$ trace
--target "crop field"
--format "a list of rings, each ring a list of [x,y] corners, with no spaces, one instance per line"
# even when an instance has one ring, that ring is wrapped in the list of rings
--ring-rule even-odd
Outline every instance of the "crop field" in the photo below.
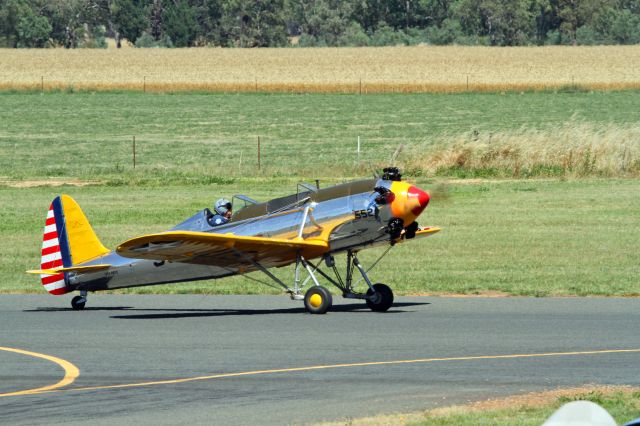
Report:
[[[640,210],[640,181],[607,179],[581,180],[523,180],[487,182],[431,180],[418,180],[416,184],[432,192],[432,201],[420,220],[421,224],[442,226],[443,231],[433,237],[395,247],[370,274],[376,281],[389,283],[399,294],[437,294],[441,293],[535,295],[640,295],[640,255],[637,249],[640,232],[638,217]],[[74,197],[84,209],[96,232],[106,246],[112,248],[126,239],[143,233],[163,231],[211,203],[218,197],[241,193],[263,200],[295,191],[295,184],[276,181],[263,182],[159,187],[132,186],[128,187],[95,186],[54,188],[48,187],[18,188],[0,187],[0,233],[3,239],[0,267],[0,292],[42,292],[38,279],[23,272],[38,266],[43,224],[49,203],[58,193],[66,193]],[[244,276],[216,281],[137,288],[133,292],[188,293],[279,293]],[[371,265],[383,249],[365,250],[360,257],[365,265]],[[289,283],[292,278],[292,268],[275,269],[278,276]],[[262,279],[261,274],[251,274],[255,278]]]
[[[248,49],[191,48],[187,49],[49,49],[0,49],[0,89],[35,90],[117,90],[162,91],[376,93],[387,92],[417,93],[422,92],[442,93],[480,91],[556,90],[569,87],[600,90],[640,89],[640,46],[609,46],[579,47],[559,46],[537,47],[508,47],[417,46],[411,47]]]
[[[173,94],[115,93],[0,93],[0,183],[14,185],[26,181],[49,179],[99,181],[110,185],[200,183],[221,183],[247,179],[336,179],[371,175],[371,168],[397,164],[410,176],[503,177],[627,177],[640,175],[640,91],[615,92],[519,93],[496,94],[476,93],[454,94],[381,94],[364,96],[343,94]],[[136,167],[133,171],[133,135],[136,139]],[[257,161],[257,140],[261,142],[261,165]],[[361,153],[357,153],[357,139],[361,140]]]

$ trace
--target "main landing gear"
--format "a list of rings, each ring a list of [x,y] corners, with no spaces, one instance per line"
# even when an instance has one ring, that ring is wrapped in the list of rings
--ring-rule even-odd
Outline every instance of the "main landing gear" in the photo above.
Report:
[[[373,289],[369,289],[366,294],[367,298],[365,299],[367,305],[372,311],[379,312],[385,312],[392,306],[394,298],[391,288],[386,285],[381,283],[376,283],[378,284],[373,285]]]
[[[289,287],[265,268],[257,262],[253,262],[256,267],[285,289],[294,300],[303,300],[306,310],[312,314],[324,314],[332,308],[332,297],[331,292],[320,284],[316,276],[317,273],[341,290],[344,298],[362,299],[373,312],[385,312],[392,306],[394,299],[393,293],[389,286],[381,283],[373,284],[359,261],[355,252],[350,250],[347,253],[347,263],[345,280],[343,280],[335,264],[334,256],[327,255],[313,267],[301,254],[297,256],[293,289]],[[354,290],[353,272],[357,269],[368,286],[366,293],[359,293]],[[320,268],[323,261],[329,269],[333,270],[335,277],[329,275]],[[314,283],[303,295],[303,289],[310,280]],[[304,268],[309,276],[301,282],[301,273]]]
[[[87,301],[87,291],[85,290],[81,290],[79,296],[75,296],[71,301],[71,305],[74,310],[83,310]]]

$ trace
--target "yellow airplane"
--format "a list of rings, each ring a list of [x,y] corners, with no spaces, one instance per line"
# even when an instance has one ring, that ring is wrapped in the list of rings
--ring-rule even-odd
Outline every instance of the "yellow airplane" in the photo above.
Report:
[[[40,269],[26,272],[40,275],[42,284],[49,293],[56,295],[79,291],[70,304],[77,310],[83,309],[89,292],[152,285],[221,278],[256,271],[263,272],[295,300],[303,300],[307,311],[314,314],[324,314],[332,307],[332,295],[318,280],[319,275],[340,289],[344,297],[362,299],[372,311],[386,311],[393,305],[393,292],[386,284],[372,283],[357,256],[358,250],[383,245],[391,246],[411,239],[429,236],[439,231],[436,227],[419,227],[416,220],[430,200],[428,193],[402,180],[398,168],[384,168],[382,177],[345,183],[321,189],[307,184],[298,184],[298,193],[260,203],[244,195],[233,196],[233,203],[216,204],[215,213],[204,209],[166,232],[144,235],[125,241],[112,252],[102,245],[79,206],[69,195],[62,195],[54,199],[49,209],[45,225]],[[288,285],[271,273],[270,268],[287,266],[295,263],[293,286]],[[368,286],[366,293],[359,293],[354,290],[353,272],[357,269]],[[336,267],[334,257],[343,253],[348,257],[344,280]],[[333,277],[321,269],[323,262],[333,273]]]

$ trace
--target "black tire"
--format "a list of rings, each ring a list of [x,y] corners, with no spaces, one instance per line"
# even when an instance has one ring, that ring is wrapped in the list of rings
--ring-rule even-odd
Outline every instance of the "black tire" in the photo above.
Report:
[[[331,308],[332,304],[332,296],[328,289],[321,286],[313,286],[305,293],[304,304],[307,311],[312,314],[324,314]]]
[[[71,305],[74,310],[83,310],[85,306],[86,302],[85,298],[81,296],[76,296],[71,300]]]
[[[414,221],[409,226],[405,228],[405,239],[409,240],[415,238],[416,233],[419,228],[418,222]]]
[[[384,284],[380,283],[373,285],[373,287],[375,290],[375,295],[370,288],[367,292],[366,304],[372,311],[377,312],[385,312],[392,306],[394,298],[391,288]]]

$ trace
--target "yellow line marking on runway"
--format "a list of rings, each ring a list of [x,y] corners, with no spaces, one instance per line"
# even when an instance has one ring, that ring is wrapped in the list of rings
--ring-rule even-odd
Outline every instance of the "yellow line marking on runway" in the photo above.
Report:
[[[0,347],[2,351],[12,352],[33,357],[44,359],[55,363],[64,369],[65,374],[62,380],[54,384],[38,388],[30,389],[19,391],[4,393],[0,393],[0,397],[10,396],[29,395],[55,390],[73,383],[80,373],[80,370],[73,364],[63,359],[48,355],[24,350],[6,347]]]
[[[507,359],[530,358],[608,354],[629,353],[640,353],[640,349],[613,349],[609,350],[603,350],[572,352],[561,352],[526,354],[498,355],[474,356],[404,360],[350,363],[301,367],[265,370],[259,370],[231,373],[224,373],[212,375],[178,379],[111,385],[73,388],[62,390],[65,391],[83,391],[113,389],[141,387],[159,385],[177,384],[182,383],[227,378],[259,375],[285,373],[302,372],[331,369],[376,366],[411,364],[436,362],[451,361],[462,361]]]
[[[514,359],[552,357],[595,355],[629,353],[640,353],[640,349],[617,349],[586,351],[538,353],[529,354],[487,355],[399,360],[349,363],[262,370],[258,370],[184,378],[123,384],[71,388],[59,389],[73,382],[79,376],[79,370],[72,364],[64,360],[46,355],[9,348],[0,347],[0,350],[4,350],[43,358],[57,363],[65,369],[65,378],[54,385],[24,391],[0,394],[0,397],[41,393],[119,389],[174,384],[228,378],[270,374],[304,372],[320,370],[375,366],[412,364],[453,361],[468,361]]]

